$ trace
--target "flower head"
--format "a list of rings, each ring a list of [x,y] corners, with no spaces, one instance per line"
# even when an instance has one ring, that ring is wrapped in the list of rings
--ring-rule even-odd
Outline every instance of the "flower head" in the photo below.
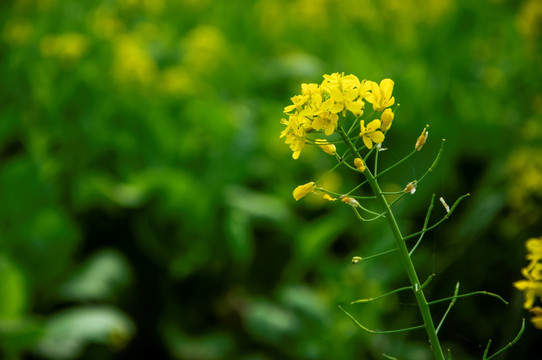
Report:
[[[297,201],[305,196],[310,193],[313,192],[316,187],[316,186],[314,182],[310,182],[303,185],[298,186],[294,189],[293,194],[294,199]]]

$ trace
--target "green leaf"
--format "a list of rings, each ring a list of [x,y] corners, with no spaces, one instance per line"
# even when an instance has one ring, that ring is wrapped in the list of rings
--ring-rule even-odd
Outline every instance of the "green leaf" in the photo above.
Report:
[[[36,349],[39,354],[50,359],[73,359],[78,357],[89,343],[102,344],[117,348],[123,348],[132,337],[135,331],[135,325],[125,314],[114,308],[107,306],[83,306],[66,310],[51,316],[45,327],[45,335]]]

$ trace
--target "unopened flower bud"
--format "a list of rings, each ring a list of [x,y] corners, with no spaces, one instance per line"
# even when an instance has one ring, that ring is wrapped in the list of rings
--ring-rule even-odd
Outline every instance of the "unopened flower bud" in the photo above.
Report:
[[[356,264],[362,261],[363,260],[362,257],[358,256],[354,256],[352,259],[352,264]]]
[[[357,200],[353,199],[355,198],[348,197],[344,195],[341,195],[340,198],[342,202],[351,206],[355,207],[359,207],[360,205]]]
[[[405,193],[409,193],[414,194],[416,190],[417,185],[417,181],[415,180],[411,182],[407,184],[407,185],[403,191]]]
[[[334,198],[328,194],[324,194],[323,197],[326,200],[331,201],[335,201],[338,199]]]
[[[366,170],[366,167],[362,159],[360,158],[355,158],[354,160],[354,164],[358,171],[363,172]]]
[[[421,134],[418,138],[416,143],[415,148],[418,151],[420,151],[424,144],[425,144],[428,137],[428,133],[427,128],[424,128]]]
[[[391,126],[394,118],[394,114],[391,109],[388,108],[382,113],[381,118],[381,130],[383,131],[387,131]]]
[[[299,186],[294,189],[293,194],[294,199],[297,201],[305,196],[311,192],[313,192],[316,187],[315,183],[313,182],[309,182],[309,183],[302,185]]]
[[[316,139],[315,142],[323,151],[331,155],[335,155],[336,151],[336,146],[332,144],[329,144],[326,139]]]

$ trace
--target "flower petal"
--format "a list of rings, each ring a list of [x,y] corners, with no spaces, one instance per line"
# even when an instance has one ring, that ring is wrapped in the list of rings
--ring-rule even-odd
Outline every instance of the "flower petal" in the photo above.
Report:
[[[365,135],[362,138],[363,141],[365,145],[368,149],[372,149],[373,145],[373,144],[369,137]]]
[[[374,131],[376,132],[372,132],[370,135],[371,140],[376,143],[382,143],[384,140],[385,139],[385,135],[380,131]]]
[[[381,81],[380,85],[380,89],[382,96],[384,99],[388,99],[390,98],[394,87],[394,83],[393,80],[389,79],[385,79]]]

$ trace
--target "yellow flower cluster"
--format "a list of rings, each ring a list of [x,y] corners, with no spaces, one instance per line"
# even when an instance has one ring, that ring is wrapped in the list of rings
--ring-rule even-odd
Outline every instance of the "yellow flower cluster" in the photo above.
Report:
[[[394,82],[389,79],[382,80],[380,84],[366,80],[361,81],[354,75],[344,75],[344,73],[334,73],[330,75],[324,75],[324,81],[319,85],[314,83],[301,85],[301,94],[291,97],[292,104],[284,107],[284,113],[288,115],[288,119],[283,118],[280,122],[287,127],[282,131],[280,138],[285,137],[285,143],[289,145],[293,153],[292,157],[296,160],[307,143],[307,134],[314,132],[322,132],[327,136],[332,135],[337,128],[340,114],[345,118],[349,112],[357,119],[362,116],[365,108],[365,102],[371,103],[376,112],[384,112],[381,119],[374,120],[365,126],[364,120],[360,120],[360,136],[367,148],[372,148],[373,143],[381,143],[385,137],[383,131],[388,130],[393,119],[393,112],[388,108],[394,104],[396,100],[392,96]],[[316,143],[325,151],[330,154],[336,153],[334,147],[324,147],[327,143],[327,139],[318,139]]]
[[[531,320],[534,326],[542,330],[542,308],[537,306],[533,307],[537,295],[542,301],[542,237],[539,238],[531,238],[525,243],[528,253],[526,257],[530,262],[528,266],[522,269],[522,274],[527,279],[514,282],[514,286],[519,290],[524,291],[525,297],[524,308],[529,309],[535,315]]]

